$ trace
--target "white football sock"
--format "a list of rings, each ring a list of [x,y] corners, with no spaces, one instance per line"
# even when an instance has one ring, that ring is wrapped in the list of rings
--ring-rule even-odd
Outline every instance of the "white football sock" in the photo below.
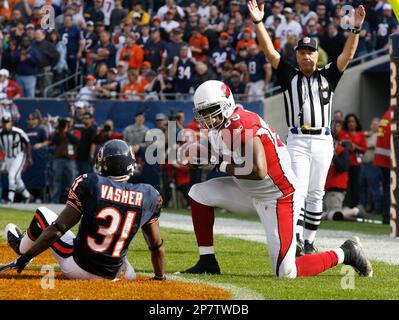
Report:
[[[21,241],[20,246],[19,244],[19,249],[21,253],[22,254],[26,253],[33,245],[35,242],[29,238],[30,237],[26,234],[25,234]]]
[[[338,257],[338,264],[342,264],[344,261],[344,252],[341,248],[338,248],[333,250],[337,255]]]
[[[202,255],[215,254],[215,251],[213,246],[207,246],[209,247],[201,246],[199,248],[199,254]]]

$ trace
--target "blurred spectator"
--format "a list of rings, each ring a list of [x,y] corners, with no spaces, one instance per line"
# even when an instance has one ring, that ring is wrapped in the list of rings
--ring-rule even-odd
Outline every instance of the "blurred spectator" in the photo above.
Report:
[[[22,39],[21,48],[16,50],[11,59],[12,63],[14,63],[16,67],[16,81],[21,88],[25,97],[35,97],[35,91],[37,79],[38,70],[42,63],[42,58],[40,54],[36,49],[32,47],[29,39],[25,35]]]
[[[331,165],[327,176],[325,188],[326,192],[323,201],[323,218],[327,220],[353,220],[359,217],[367,218],[365,211],[358,207],[350,208],[343,206],[349,178],[348,173],[350,163],[349,144],[341,143],[334,138],[334,153]]]
[[[97,152],[93,151],[99,148],[100,147],[105,143],[110,140],[115,139],[122,139],[123,141],[123,136],[121,133],[117,132],[114,131],[114,123],[111,119],[107,119],[104,123],[102,127],[97,130],[98,131],[93,141],[93,143],[91,149],[91,155],[96,155]]]
[[[171,9],[176,11],[176,13],[180,18],[184,18],[185,16],[184,10],[179,6],[176,6],[175,1],[173,0],[165,0],[165,5],[164,5],[158,9],[156,16],[158,16],[162,18],[162,19],[166,16],[167,12]]]
[[[367,150],[364,154],[362,160],[363,163],[360,176],[359,202],[365,209],[368,212],[374,211],[376,213],[381,214],[382,210],[382,196],[380,188],[381,186],[381,173],[379,168],[373,165],[375,150],[377,139],[377,134],[379,123],[379,118],[374,118],[371,123],[369,131],[365,132],[366,140],[367,138]]]
[[[209,19],[210,17],[210,0],[199,0],[198,13],[197,11],[198,15],[202,18],[206,18]]]
[[[129,82],[123,87],[121,92],[122,94],[121,98],[129,100],[133,100],[137,101],[139,100],[143,100],[143,95],[145,91],[143,86],[142,85],[138,80],[138,71],[134,69],[130,69],[128,73],[128,76]]]
[[[72,17],[74,16],[75,11],[75,7],[72,5],[66,5],[64,8],[64,12],[56,17],[55,20],[55,28],[56,30],[60,30],[63,25],[65,16],[68,15]],[[77,26],[73,20],[73,17],[72,19],[73,25]]]
[[[1,117],[7,116],[11,116],[11,121],[12,121],[14,125],[19,125],[19,121],[21,117],[18,106],[10,99],[4,99],[0,101],[0,105]]]
[[[0,72],[0,99],[7,99],[5,98],[12,99],[22,97],[22,91],[18,84],[14,81],[10,79],[9,78],[9,71],[6,69],[1,69]]]
[[[105,82],[107,78],[108,68],[106,64],[107,63],[101,63],[97,65],[95,74],[96,82],[99,83]]]
[[[18,18],[21,17],[20,19],[26,24],[29,21],[32,14],[33,4],[31,3],[27,0],[22,0],[18,2],[15,2],[12,8],[13,12],[18,11],[18,15],[17,13]]]
[[[193,58],[198,61],[200,61],[205,62],[207,59],[207,55],[209,51],[209,42],[207,37],[201,34],[199,30],[200,30],[198,25],[197,27],[192,30],[192,35],[189,39],[189,43]]]
[[[160,23],[160,28],[164,30],[164,32],[168,34],[174,29],[179,27],[179,23],[178,22],[174,20],[174,11],[170,10],[166,13],[166,19]]]
[[[364,55],[368,53],[371,46],[371,39],[372,35],[371,34],[371,30],[367,21],[365,21],[362,26],[362,28],[359,37],[359,42],[355,57],[358,57]]]
[[[4,0],[0,0],[0,23],[1,25],[5,25],[6,24],[9,19],[10,21],[11,15],[11,11],[9,7],[7,2]]]
[[[33,162],[32,165],[27,168],[26,173],[27,174],[35,173],[36,180],[41,174],[41,178],[44,182],[47,178],[46,173],[46,169],[49,162],[48,156],[47,147],[49,143],[49,139],[48,134],[46,130],[41,124],[40,114],[35,112],[29,114],[27,120],[27,128],[25,131],[29,139],[32,146],[32,158]],[[29,191],[35,199],[40,199],[40,201],[44,201],[44,193],[45,189],[41,187],[37,188],[31,188],[27,186]]]
[[[397,32],[398,27],[397,25],[397,21],[393,15],[391,6],[389,3],[385,3],[382,8],[382,15],[378,19],[377,33],[376,42],[376,50],[383,48],[388,48],[389,35]]]
[[[254,39],[253,38],[253,30],[250,28],[245,28],[243,32],[243,36],[242,39],[237,42],[236,49],[237,54],[242,46],[249,48],[253,45],[256,45],[256,43]]]
[[[61,198],[66,192],[65,185],[69,189],[77,175],[76,162],[75,163],[76,155],[75,149],[80,139],[74,134],[78,134],[73,129],[73,118],[69,117],[70,118],[60,118],[54,135],[51,140],[51,144],[55,145],[54,151],[52,169],[53,179],[51,201],[53,203],[60,203]]]
[[[200,85],[206,81],[210,80],[214,80],[218,78],[217,77],[215,73],[213,72],[211,68],[209,68],[207,64],[202,62],[197,62],[195,66],[195,83],[194,87],[196,88]]]
[[[87,73],[93,73],[94,71],[94,63],[91,55],[93,48],[97,45],[98,41],[98,38],[96,33],[94,30],[94,25],[93,21],[88,21],[86,25],[86,28],[83,33],[84,43],[85,41],[83,52]]]
[[[246,92],[246,88],[245,84],[241,81],[241,75],[239,71],[234,70],[232,73],[230,80],[227,83],[235,97],[241,97],[240,100],[245,100],[243,96]]]
[[[151,28],[150,33],[150,39],[144,46],[144,54],[145,60],[150,62],[154,71],[158,70],[162,63],[162,55],[165,50],[166,46],[166,42],[163,40],[161,38],[159,29],[155,28]]]
[[[30,41],[33,42],[35,38],[35,30],[36,30],[34,25],[30,23],[31,24],[26,25],[25,32],[25,34],[23,35],[27,36]]]
[[[144,56],[143,50],[140,46],[136,44],[136,35],[133,33],[131,33],[127,35],[125,45],[120,54],[120,55],[119,59],[128,63],[128,68],[131,69],[135,69],[139,70],[140,69],[143,62]]]
[[[249,101],[259,100],[263,98],[264,94],[267,89],[272,76],[272,71],[271,64],[267,62],[265,55],[261,53],[256,43],[249,47],[249,54],[246,61],[248,68],[249,77],[249,81],[247,85],[248,89],[248,95]]]
[[[123,135],[126,142],[133,147],[133,152],[137,152],[141,149],[145,149],[148,144],[145,140],[145,136],[149,128],[144,125],[145,120],[145,116],[143,112],[138,112],[135,116],[135,123],[128,126],[123,130]]]
[[[282,14],[283,6],[281,2],[277,1],[275,1],[272,6],[272,14],[267,17],[265,23],[265,27],[267,28],[271,28],[275,29],[275,20],[277,17],[280,21],[281,24],[281,22],[285,23],[286,21],[284,15]]]
[[[138,39],[137,43],[143,50],[144,48],[144,46],[149,42],[150,38],[150,29],[149,25],[145,25],[141,27],[141,33],[139,38]]]
[[[300,16],[300,23],[304,26],[307,24],[310,19],[317,19],[317,17],[318,17],[316,13],[310,9],[310,0],[301,0],[300,3],[300,11],[301,9]]]
[[[55,45],[51,42],[46,40],[46,35],[42,29],[37,29],[35,32],[35,40],[32,46],[41,54],[42,60],[39,71],[38,84],[41,96],[44,96],[44,90],[48,87],[53,83],[53,73],[52,71],[59,61],[60,55]]]
[[[112,11],[115,7],[115,0],[103,0],[101,9],[104,15],[104,25],[109,29],[110,24],[110,20]]]
[[[77,145],[76,154],[76,160],[78,175],[81,175],[87,173],[93,172],[94,160],[94,154],[91,153],[91,146],[97,134],[97,128],[94,123],[94,116],[89,112],[85,112],[83,116],[83,121],[84,127],[81,131],[81,137]]]
[[[328,55],[330,61],[332,61],[336,60],[341,53],[345,44],[346,39],[345,38],[342,34],[338,32],[338,29],[336,25],[332,23],[331,22],[328,26],[327,32],[324,38],[321,39],[321,45]]]
[[[209,28],[215,32],[219,33],[223,31],[225,25],[224,21],[220,18],[220,13],[218,8],[216,5],[212,5],[211,7],[210,5],[210,15],[208,19],[209,21]]]
[[[115,7],[116,8],[112,9],[110,19],[110,32],[114,32],[115,28],[119,26],[124,18],[127,16],[128,12],[128,10],[127,9],[123,7],[123,0],[115,0]]]
[[[195,61],[188,56],[189,50],[188,45],[184,45],[180,47],[180,52],[179,57],[174,57],[173,65],[171,72],[172,76],[175,77],[175,92],[178,93],[186,94],[190,93],[194,93],[194,79],[195,65]]]
[[[391,178],[390,174],[391,166],[391,151],[390,147],[391,139],[391,108],[389,107],[380,120],[377,135],[377,140],[376,144],[374,160],[373,164],[380,168],[381,172],[382,180],[382,204],[383,224],[390,224],[390,206]]]
[[[103,12],[102,10],[103,4],[103,0],[94,0],[94,4],[93,8],[92,6],[87,7],[84,13],[84,16],[87,21],[92,21],[95,23],[99,21],[105,22],[104,21],[105,17]]]
[[[320,0],[319,3],[316,8],[316,12],[318,17],[318,23],[323,31],[326,31],[327,27],[331,21],[331,19],[328,15],[326,4],[320,3]]]
[[[120,85],[118,81],[116,80],[117,74],[117,69],[115,68],[109,68],[107,74],[107,80],[100,83],[97,83],[96,86],[97,97],[104,99],[117,99],[119,95],[120,91]]]
[[[285,7],[283,11],[284,16],[286,20],[285,22],[282,21],[279,25],[276,30],[276,37],[280,39],[281,43],[281,45],[283,48],[287,41],[287,37],[292,34],[298,37],[297,38],[301,37],[302,32],[302,28],[300,24],[296,21],[294,19],[294,13],[291,7]]]
[[[210,62],[214,68],[215,71],[220,74],[221,72],[221,68],[224,63],[228,61],[232,64],[236,59],[235,51],[229,44],[229,36],[226,32],[222,32],[220,35],[219,40],[219,46],[217,47],[211,52],[210,57]]]
[[[343,124],[343,130],[340,131],[338,135],[339,141],[348,145],[350,152],[350,157],[349,180],[348,187],[344,203],[344,205],[354,209],[359,203],[359,190],[360,176],[362,161],[362,156],[367,150],[367,142],[359,120],[355,114],[347,114]]]
[[[73,17],[70,15],[65,15],[63,27],[59,31],[60,37],[66,46],[67,50],[67,54],[66,61],[68,65],[69,74],[75,74],[79,67],[79,61],[82,57],[84,47],[84,43],[82,34],[79,28],[73,25]],[[74,86],[74,83],[70,83],[70,85]]]
[[[175,28],[171,33],[171,41],[166,44],[165,50],[163,54],[163,57],[162,66],[166,67],[173,63],[175,57],[179,57],[180,49],[183,45],[187,45],[187,43],[182,40],[183,32],[180,28]]]
[[[79,99],[84,100],[92,100],[96,99],[96,88],[95,83],[96,81],[94,76],[92,75],[88,75],[86,78],[86,85],[80,89],[79,94]]]
[[[123,88],[124,85],[129,82],[127,70],[128,70],[128,64],[124,61],[119,61],[117,65],[117,74],[116,79],[118,82],[121,88]]]
[[[130,19],[134,19],[135,14],[138,15],[139,19],[140,25],[145,26],[143,25],[148,25],[150,22],[150,14],[143,9],[141,1],[137,0],[135,1],[133,1],[133,7],[132,11],[129,12],[128,16]]]
[[[145,101],[155,101],[160,100],[160,94],[165,87],[165,85],[162,77],[158,76],[156,72],[152,70],[148,70],[145,76],[147,83],[144,87],[145,93]]]
[[[54,46],[55,44],[56,49],[59,54],[59,59],[57,63],[53,68],[54,76],[54,82],[61,80],[59,79],[63,79],[68,72],[67,55],[67,48],[64,42],[60,39],[60,35],[59,34],[56,30],[52,30],[49,35],[49,40]],[[60,93],[63,93],[63,87],[61,87]]]
[[[212,51],[218,44],[218,33],[210,27],[208,19],[202,18],[199,21],[199,32],[203,35],[207,37],[209,45],[209,51]]]
[[[93,60],[96,64],[96,65],[103,62],[107,65],[108,68],[112,68],[116,66],[115,60],[116,50],[115,46],[110,42],[110,36],[109,32],[105,31],[101,32],[99,37],[100,41],[99,42],[93,49],[92,56]]]

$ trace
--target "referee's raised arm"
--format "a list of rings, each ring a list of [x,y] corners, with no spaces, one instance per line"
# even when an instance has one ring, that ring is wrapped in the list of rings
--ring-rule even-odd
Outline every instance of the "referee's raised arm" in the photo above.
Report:
[[[359,36],[366,14],[365,8],[361,4],[355,11],[354,24],[353,28],[346,41],[343,51],[337,59],[337,66],[339,71],[342,72],[346,69],[349,63],[353,58],[356,52],[358,46],[359,40]]]
[[[256,27],[256,32],[260,47],[263,51],[274,69],[277,69],[281,58],[279,52],[275,49],[272,41],[263,23],[264,11],[264,4],[258,5],[256,0],[250,0],[248,3],[248,8],[251,15],[253,21]]]

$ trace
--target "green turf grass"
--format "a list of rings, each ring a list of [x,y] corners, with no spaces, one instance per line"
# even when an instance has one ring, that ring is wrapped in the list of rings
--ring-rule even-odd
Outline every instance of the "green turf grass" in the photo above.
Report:
[[[340,273],[340,265],[316,277],[300,278],[294,280],[278,279],[273,275],[267,254],[266,248],[263,244],[232,238],[215,236],[215,245],[219,262],[223,274],[219,276],[193,276],[183,275],[187,278],[194,278],[226,284],[232,284],[236,286],[252,290],[260,294],[266,299],[399,299],[399,266],[373,262],[374,272],[374,278],[362,278],[356,275],[354,279],[354,290],[345,290],[340,287],[343,277]],[[165,243],[167,255],[167,270],[169,274],[192,266],[197,261],[198,255],[195,238],[192,233],[178,230],[162,228],[162,233]],[[152,272],[149,252],[141,234],[138,234],[130,248],[128,256],[137,272]],[[3,230],[5,225],[10,222],[16,223],[23,228],[27,228],[33,214],[9,209],[0,209],[0,230]],[[5,239],[0,239],[3,244]]]
[[[347,221],[328,221],[322,220],[321,222],[320,229],[330,230],[334,230],[349,231],[377,235],[388,235],[390,232],[390,226],[388,225],[374,224],[361,222]],[[259,221],[258,215],[250,215],[239,213],[222,211],[217,209],[215,211],[215,217],[226,218],[232,218],[240,220]],[[166,208],[165,212],[175,213],[185,215],[191,215],[190,210],[184,209]]]

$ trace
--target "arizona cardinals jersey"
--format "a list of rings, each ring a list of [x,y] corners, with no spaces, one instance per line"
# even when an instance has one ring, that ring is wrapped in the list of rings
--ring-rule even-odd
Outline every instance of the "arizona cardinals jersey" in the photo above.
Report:
[[[153,223],[159,218],[162,199],[156,189],[146,184],[136,184],[116,182],[110,179],[94,173],[82,175],[75,179],[68,196],[67,204],[82,214],[82,218],[77,236],[74,240],[74,247],[73,256],[76,263],[83,269],[93,274],[106,278],[114,279],[122,267],[130,243],[139,229],[146,224]]]
[[[239,145],[244,145],[246,141],[256,136],[260,137],[264,149],[267,165],[267,175],[265,179],[261,180],[257,180],[237,179],[240,186],[252,196],[256,198],[276,198],[276,194],[280,197],[285,197],[291,194],[295,191],[296,179],[291,170],[289,155],[285,145],[280,139],[279,135],[257,114],[244,109],[238,105],[233,113],[224,123],[221,130],[216,133],[212,132],[210,140],[212,148],[221,157],[222,154],[232,157],[234,152],[236,160],[240,157],[235,149]],[[226,140],[226,133],[231,137]],[[228,145],[224,142],[231,141]]]

